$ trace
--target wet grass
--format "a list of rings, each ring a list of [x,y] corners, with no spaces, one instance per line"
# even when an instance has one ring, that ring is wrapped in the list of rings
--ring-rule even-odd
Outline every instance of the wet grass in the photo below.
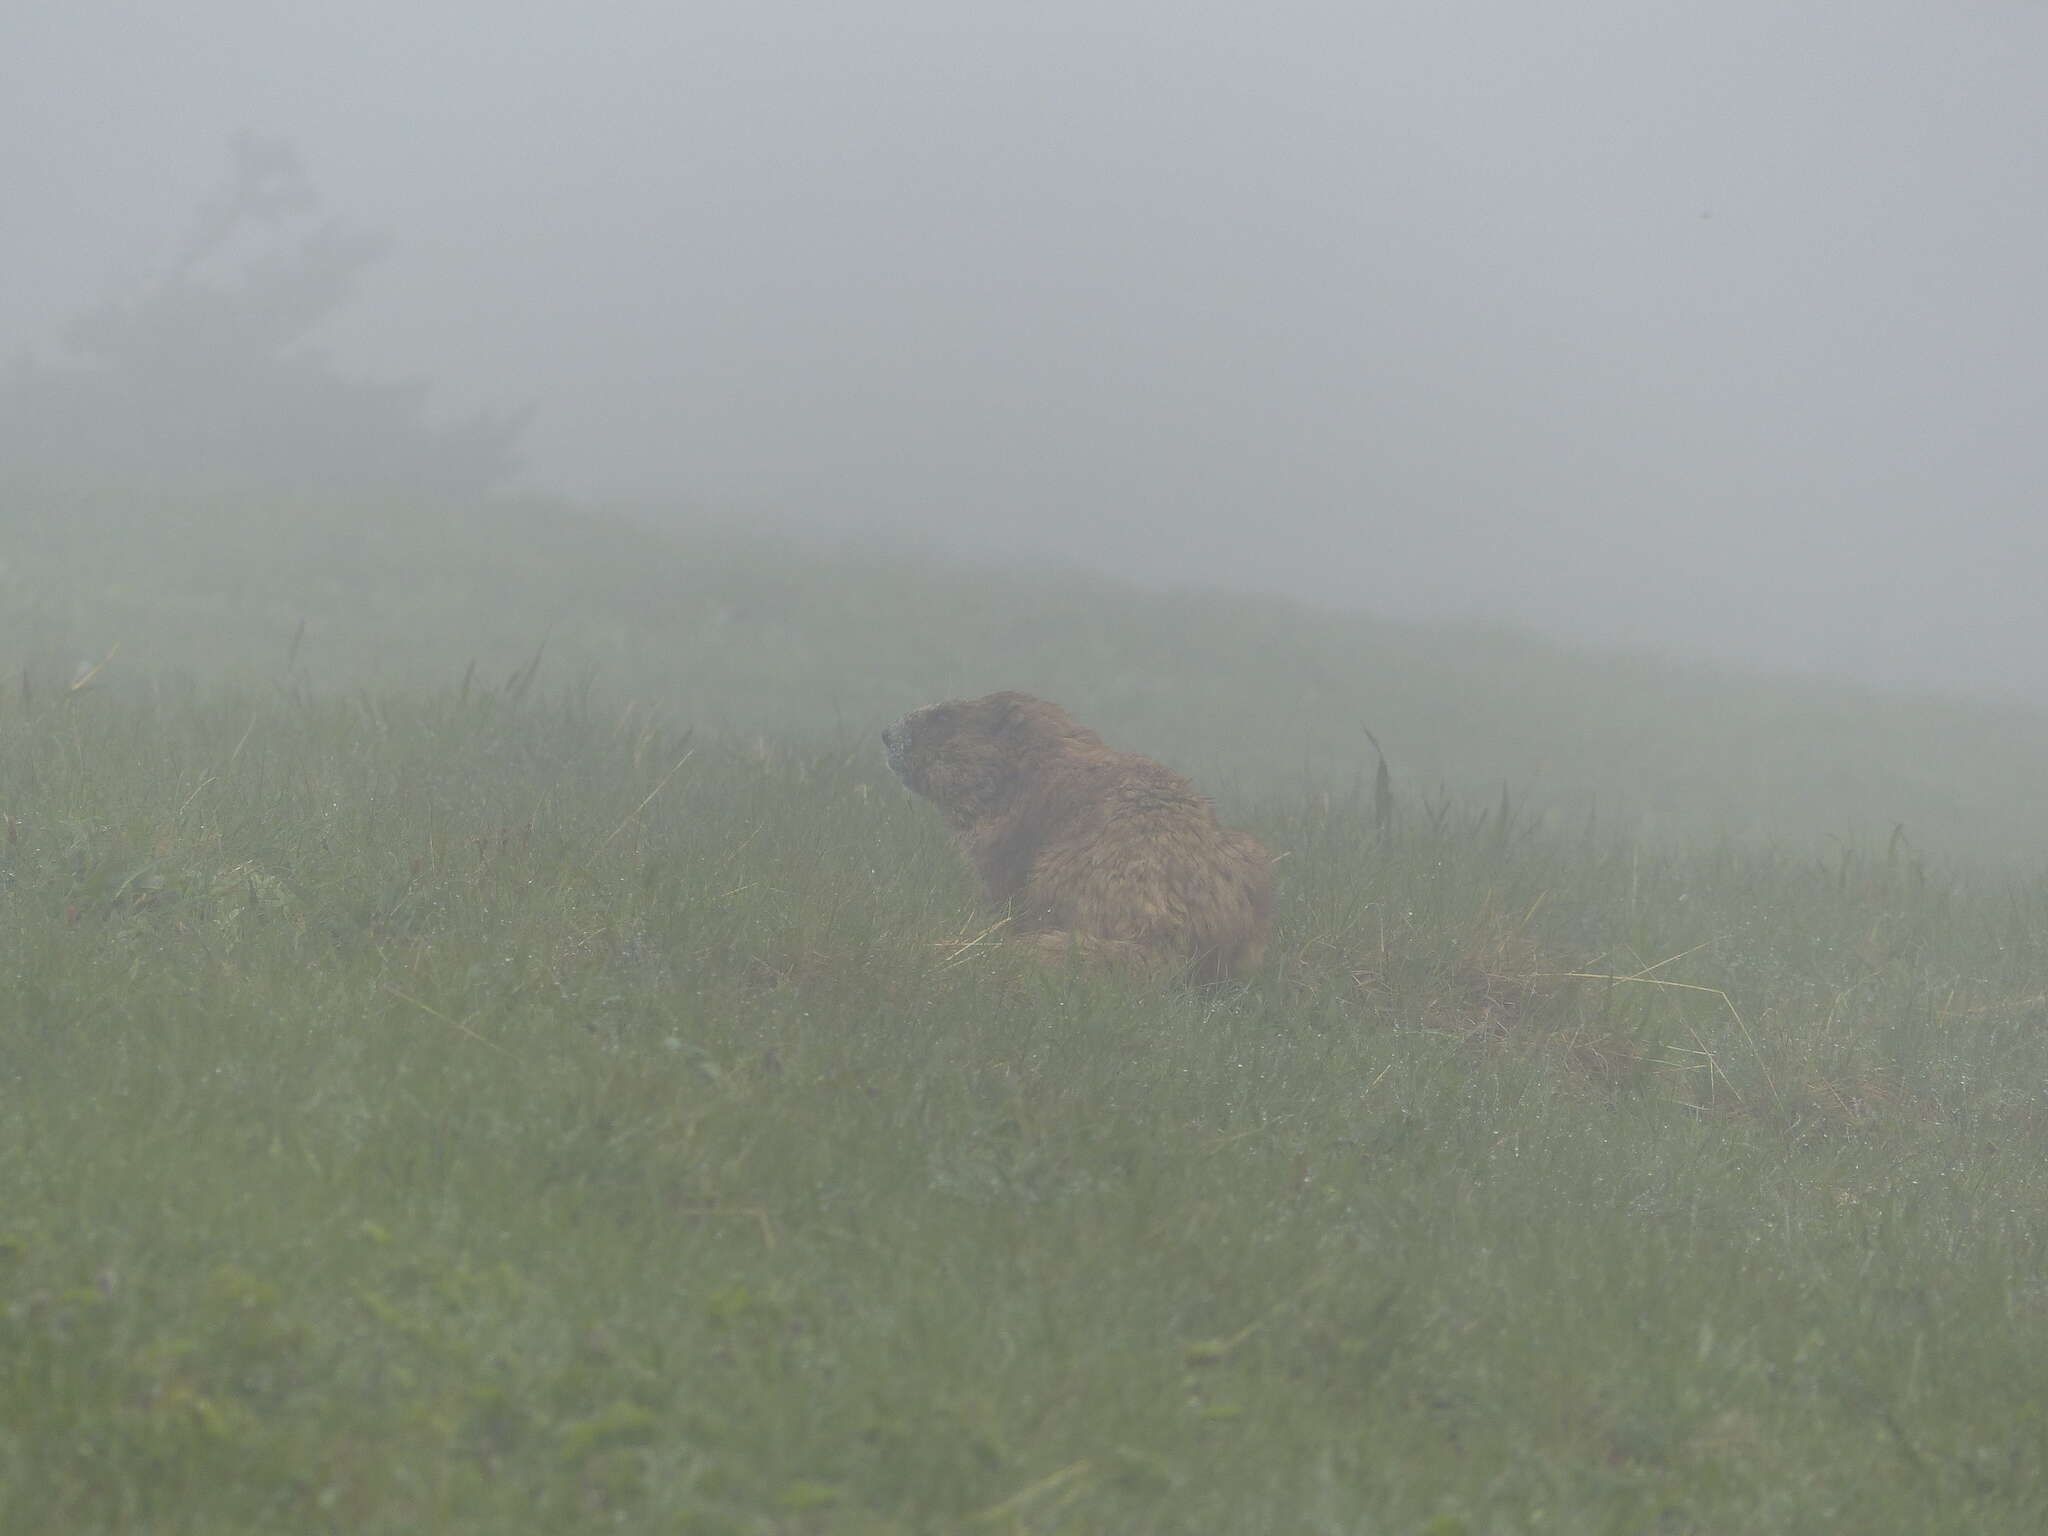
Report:
[[[2029,1531],[2047,1517],[2048,883],[2023,870],[1926,857],[1904,836],[1845,842],[1669,837],[1407,786],[1377,815],[1370,780],[1225,787],[1226,811],[1286,856],[1274,954],[1249,985],[1205,993],[1034,971],[981,944],[971,888],[925,809],[887,783],[866,720],[758,731],[662,723],[593,689],[478,677],[343,691],[144,681],[8,688],[0,711],[0,1529],[30,1531],[1506,1531]]]

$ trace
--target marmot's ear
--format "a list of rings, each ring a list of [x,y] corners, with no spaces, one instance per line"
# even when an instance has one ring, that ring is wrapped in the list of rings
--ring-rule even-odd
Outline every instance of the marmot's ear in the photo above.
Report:
[[[1038,718],[1037,701],[1031,695],[1010,691],[995,696],[998,707],[994,723],[994,734],[1005,739],[1015,739],[1027,734],[1035,727]]]

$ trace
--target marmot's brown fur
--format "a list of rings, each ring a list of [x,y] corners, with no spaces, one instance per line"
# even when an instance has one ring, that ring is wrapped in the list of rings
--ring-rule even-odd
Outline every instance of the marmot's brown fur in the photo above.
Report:
[[[1210,803],[1185,777],[1148,758],[1111,749],[1057,706],[1026,693],[1003,692],[972,700],[945,702],[916,712],[881,732],[890,766],[909,789],[937,803],[993,902],[1009,906],[1013,932],[1054,957],[1073,950],[1145,966],[1184,964],[1195,979],[1213,981],[1240,975],[1259,964],[1270,924],[1272,859],[1255,839],[1220,826]]]

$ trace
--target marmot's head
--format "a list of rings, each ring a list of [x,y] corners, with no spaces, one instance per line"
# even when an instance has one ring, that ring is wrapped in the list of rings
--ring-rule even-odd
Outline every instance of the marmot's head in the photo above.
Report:
[[[881,733],[889,765],[908,789],[934,801],[956,825],[965,826],[1008,803],[1021,776],[1064,741],[1093,736],[1075,725],[1057,706],[1022,692],[1002,692],[971,700],[945,702],[914,712]]]

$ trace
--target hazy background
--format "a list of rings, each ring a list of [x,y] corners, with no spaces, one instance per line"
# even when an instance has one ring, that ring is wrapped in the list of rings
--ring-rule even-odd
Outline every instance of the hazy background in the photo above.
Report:
[[[320,333],[340,365],[373,378],[431,378],[437,410],[534,406],[521,442],[528,486],[829,528],[904,532],[985,553],[1074,559],[1153,582],[1251,585],[1403,615],[1480,614],[1572,633],[1895,680],[1980,681],[2048,697],[2042,357],[2048,338],[2048,6],[2020,1],[1324,5],[635,3],[528,9],[429,2],[334,9],[254,4],[10,6],[0,67],[0,355],[62,359],[69,317],[162,279],[245,129],[295,144],[327,214],[391,239],[351,306]]]

